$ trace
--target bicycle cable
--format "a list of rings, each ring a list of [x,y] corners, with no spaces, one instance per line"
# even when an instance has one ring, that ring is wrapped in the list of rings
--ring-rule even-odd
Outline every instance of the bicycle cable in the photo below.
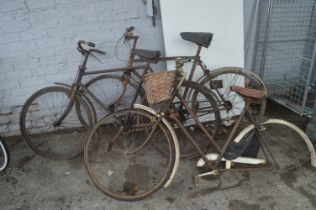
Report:
[[[118,49],[119,43],[123,40],[124,36],[123,34],[118,40],[115,45],[114,50],[114,54],[116,58],[120,61],[124,62],[128,62],[128,59],[124,59],[119,56]],[[129,47],[129,51],[131,51],[131,46],[129,42],[128,41],[124,42],[127,43],[128,47]]]

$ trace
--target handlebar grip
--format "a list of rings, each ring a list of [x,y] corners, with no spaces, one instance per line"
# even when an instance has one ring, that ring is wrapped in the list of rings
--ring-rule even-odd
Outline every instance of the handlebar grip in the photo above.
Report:
[[[95,47],[95,43],[83,40],[81,40],[77,43],[80,45],[83,44],[87,45],[91,47]]]
[[[95,47],[95,43],[91,42],[88,42],[88,46],[93,47]]]
[[[135,29],[134,26],[130,26],[130,27],[126,29],[126,32],[130,32],[134,30]]]

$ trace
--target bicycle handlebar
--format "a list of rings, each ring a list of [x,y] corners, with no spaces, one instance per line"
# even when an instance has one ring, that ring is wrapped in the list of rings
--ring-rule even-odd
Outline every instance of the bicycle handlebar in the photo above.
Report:
[[[90,47],[95,47],[95,43],[88,41],[83,40],[79,40],[78,43],[78,48],[79,48],[78,50],[83,53],[90,54],[90,52],[95,52],[103,55],[107,54],[105,52],[97,49],[91,49],[87,50],[83,48],[82,44],[87,45]]]
[[[135,28],[134,26],[129,26],[131,27],[128,27],[123,35],[124,39],[124,42],[129,40],[133,39],[135,40],[139,38],[139,36],[134,36],[133,32]]]
[[[131,32],[136,28],[134,26],[130,26],[130,27],[126,29],[126,32]]]

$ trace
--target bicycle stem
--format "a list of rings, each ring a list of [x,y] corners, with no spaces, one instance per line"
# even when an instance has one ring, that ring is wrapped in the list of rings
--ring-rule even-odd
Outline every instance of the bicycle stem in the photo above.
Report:
[[[133,36],[129,39],[133,39],[134,43],[133,41],[133,47],[132,47],[128,62],[127,67],[129,67],[133,66],[134,62],[135,55],[134,51],[136,47],[137,43],[139,37],[137,36]]]
[[[61,123],[69,113],[71,110],[74,104],[75,100],[74,101],[76,94],[77,86],[73,85],[72,90],[71,88],[71,93],[69,97],[70,100],[67,106],[67,107],[61,116],[54,122],[53,121],[53,126],[56,127],[60,125]]]

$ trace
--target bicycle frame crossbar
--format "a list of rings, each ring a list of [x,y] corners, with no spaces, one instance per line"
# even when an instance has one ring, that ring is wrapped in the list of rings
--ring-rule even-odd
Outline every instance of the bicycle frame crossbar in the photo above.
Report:
[[[82,75],[86,75],[103,74],[117,72],[131,71],[134,70],[142,69],[146,68],[147,65],[138,65],[140,66],[124,67],[120,68],[106,69],[100,70],[84,71],[86,72],[82,73]]]

